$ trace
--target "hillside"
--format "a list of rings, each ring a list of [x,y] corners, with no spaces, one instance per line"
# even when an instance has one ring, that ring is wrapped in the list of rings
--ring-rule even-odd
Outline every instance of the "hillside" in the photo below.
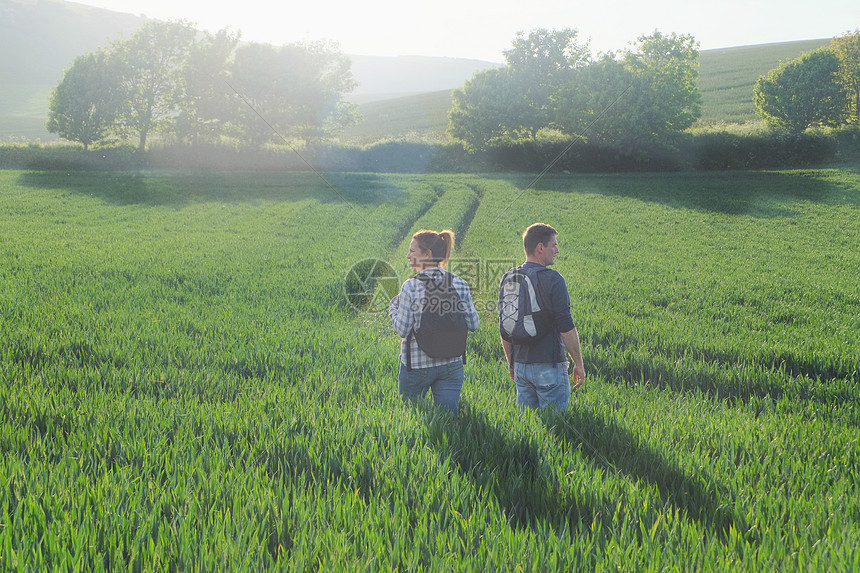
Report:
[[[57,0],[0,0],[0,54],[15,56],[0,58],[0,141],[19,139],[55,139],[43,129],[50,91],[62,77],[65,70],[78,55],[93,51],[133,31],[145,21],[140,17]]]
[[[356,89],[346,98],[351,101],[362,104],[417,95],[423,96],[416,100],[420,103],[426,103],[425,94],[440,91],[446,91],[462,85],[477,71],[496,65],[490,62],[480,60],[418,56],[383,57],[373,56],[351,55],[352,72],[358,83]]]
[[[774,68],[782,61],[795,58],[802,54],[826,45],[830,43],[829,39],[823,39],[748,46],[702,51],[700,55],[700,74],[698,84],[703,100],[703,113],[700,119],[700,124],[717,123],[741,123],[758,119],[753,101],[753,87],[757,79]]]

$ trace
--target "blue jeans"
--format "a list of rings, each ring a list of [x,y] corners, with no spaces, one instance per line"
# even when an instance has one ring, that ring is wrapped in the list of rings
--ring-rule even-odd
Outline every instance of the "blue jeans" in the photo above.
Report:
[[[450,363],[426,368],[414,368],[409,372],[401,362],[398,378],[399,394],[404,398],[414,402],[426,394],[429,388],[432,392],[435,405],[450,410],[456,414],[458,410],[459,401],[464,379],[464,369],[462,361],[458,359]]]
[[[571,388],[568,373],[568,362],[554,364],[550,363],[514,363],[514,370],[515,384],[517,392],[517,403],[522,413],[526,407],[542,409],[551,405],[562,411],[567,410],[571,393]]]

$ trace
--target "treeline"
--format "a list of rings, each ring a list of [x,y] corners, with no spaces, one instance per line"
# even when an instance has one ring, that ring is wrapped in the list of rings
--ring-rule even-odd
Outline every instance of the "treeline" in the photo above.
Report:
[[[454,103],[449,115],[449,133],[471,150],[503,149],[518,145],[536,144],[546,139],[559,138],[597,148],[591,152],[601,157],[608,148],[634,159],[645,154],[653,159],[691,147],[689,130],[701,116],[701,99],[697,86],[698,44],[690,35],[665,35],[659,32],[640,37],[625,51],[592,56],[586,43],[579,42],[577,30],[567,28],[559,30],[536,30],[527,35],[520,34],[505,55],[507,66],[480,72],[454,93]],[[772,131],[796,136],[810,128],[858,125],[860,102],[860,31],[833,39],[830,46],[785,63],[759,79],[751,95],[764,122]]]
[[[348,58],[329,43],[291,44],[279,48],[263,44],[239,45],[239,35],[222,30],[217,33],[200,32],[187,23],[148,21],[131,38],[113,42],[109,47],[77,57],[51,95],[47,127],[62,138],[88,147],[110,145],[136,139],[138,151],[145,151],[150,135],[157,135],[162,142],[177,144],[231,143],[258,147],[271,141],[314,143],[356,120],[356,106],[343,101],[343,96],[355,87]]]
[[[342,99],[355,87],[350,60],[330,44],[240,45],[238,34],[200,32],[186,23],[149,21],[130,38],[77,58],[51,95],[48,129],[67,140],[99,149],[99,154],[76,156],[66,149],[48,150],[40,156],[27,146],[0,150],[0,165],[42,163],[45,168],[72,165],[112,168],[122,166],[303,169],[312,166],[338,171],[609,171],[783,167],[814,164],[854,156],[860,103],[860,32],[833,39],[831,45],[781,65],[757,81],[753,98],[768,130],[736,135],[692,130],[701,114],[701,97],[697,87],[698,45],[692,36],[656,32],[639,37],[627,50],[593,55],[574,29],[538,30],[518,35],[505,55],[507,65],[478,72],[454,93],[448,128],[451,143],[381,142],[364,148],[339,145],[336,134],[359,119],[356,106]],[[848,126],[847,132],[815,129]]]

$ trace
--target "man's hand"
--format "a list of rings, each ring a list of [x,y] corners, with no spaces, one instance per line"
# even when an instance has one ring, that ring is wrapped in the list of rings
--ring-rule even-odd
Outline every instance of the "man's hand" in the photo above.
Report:
[[[572,371],[574,385],[572,387],[573,389],[577,389],[581,387],[583,383],[585,376],[584,366],[580,364],[574,364],[573,373]]]
[[[512,344],[508,340],[502,339],[501,341],[505,357],[506,362],[509,366],[509,374],[512,381],[515,381],[513,361],[512,357],[513,349]]]
[[[579,337],[577,329],[575,327],[571,330],[560,334],[566,349],[573,363],[573,390],[581,387],[585,377],[585,373],[581,350]]]

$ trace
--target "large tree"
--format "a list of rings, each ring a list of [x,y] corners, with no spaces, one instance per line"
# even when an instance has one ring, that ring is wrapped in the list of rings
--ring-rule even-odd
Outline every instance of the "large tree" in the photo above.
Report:
[[[79,56],[66,71],[63,78],[52,92],[49,107],[47,126],[49,132],[58,134],[61,138],[81,143],[86,151],[90,145],[106,142],[113,131],[122,103],[119,93],[120,84],[116,61],[111,59],[107,53],[100,51]]]
[[[190,51],[182,69],[181,78],[184,88],[181,92],[175,123],[176,134],[180,141],[186,141],[190,143],[217,142],[224,131],[226,122],[233,116],[236,105],[236,97],[228,82],[229,65],[239,41],[239,34],[230,34],[226,29],[213,34],[203,33],[190,47]]]
[[[760,115],[770,127],[794,133],[799,133],[810,127],[836,125],[843,120],[845,111],[845,95],[843,87],[837,80],[837,74],[839,67],[839,58],[833,51],[826,49],[819,49],[783,64],[758,79],[754,87],[754,100]]]
[[[701,97],[697,87],[698,73],[698,44],[691,35],[663,34],[656,30],[652,35],[639,37],[634,49],[626,52],[624,59],[626,66],[641,82],[639,86],[646,97],[646,111],[652,131],[657,139],[664,141],[692,126],[701,115]]]
[[[350,71],[351,61],[328,43],[301,44],[296,42],[279,48],[263,44],[251,44],[237,49],[231,72],[231,83],[245,104],[240,107],[234,120],[246,140],[256,146],[270,141],[298,139],[308,142],[325,136],[351,123],[355,118],[355,106],[342,101],[343,96],[354,88],[355,82]]]
[[[144,151],[149,133],[160,129],[171,131],[178,112],[178,107],[184,96],[184,83],[183,72],[197,33],[189,24],[182,22],[169,22],[147,21],[130,39],[113,43],[112,52],[122,65],[121,74],[125,105],[121,122],[126,131],[136,134],[138,138],[138,150]]]
[[[449,132],[471,149],[481,149],[502,140],[534,139],[539,131],[553,126],[559,92],[571,81],[576,70],[586,65],[590,56],[587,44],[579,44],[577,30],[567,28],[559,30],[538,29],[526,35],[519,33],[513,43],[513,47],[504,52],[507,64],[504,68],[487,70],[477,73],[461,89],[455,90],[453,107],[449,113]]]
[[[514,41],[511,49],[504,51],[514,89],[521,94],[529,112],[522,118],[520,129],[534,138],[540,130],[552,126],[557,109],[559,91],[574,81],[576,71],[588,65],[591,56],[587,42],[580,45],[576,29],[565,28],[558,30],[537,29],[526,35],[519,33]]]
[[[565,86],[559,93],[559,105],[554,119],[564,132],[578,138],[601,146],[614,147],[619,145],[621,139],[627,137],[636,131],[634,123],[646,114],[631,111],[637,108],[636,101],[636,94],[629,94],[637,84],[637,80],[629,69],[611,53],[603,54],[592,63],[577,74],[576,81]]]
[[[521,131],[524,122],[523,118],[530,114],[530,109],[527,101],[511,79],[509,68],[492,68],[475,73],[463,88],[453,91],[453,105],[449,112],[449,133],[455,138],[463,142],[466,148],[472,151],[482,150],[506,140],[519,139],[525,135]]]
[[[860,125],[860,30],[856,30],[852,33],[848,33],[841,37],[831,39],[830,49],[839,57],[839,66],[836,76],[838,81],[845,90],[847,97],[847,122]]]
[[[650,152],[656,149],[672,149],[685,130],[697,120],[701,112],[700,95],[696,84],[698,59],[697,43],[690,35],[665,35],[656,30],[652,35],[639,37],[637,43],[620,55],[609,52],[578,73],[575,80],[561,92],[558,121],[566,132],[584,137],[588,142],[629,152]]]

